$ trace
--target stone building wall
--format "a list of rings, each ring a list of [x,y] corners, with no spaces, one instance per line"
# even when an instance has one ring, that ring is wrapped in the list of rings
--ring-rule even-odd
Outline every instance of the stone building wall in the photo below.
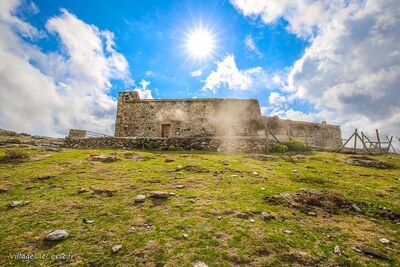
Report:
[[[326,122],[318,123],[305,122],[301,121],[283,120],[276,117],[267,117],[266,119],[267,127],[277,138],[283,141],[287,141],[291,137],[295,137],[300,139],[304,141],[309,147],[326,148],[339,148],[342,144],[341,133],[340,126],[327,124]]]
[[[153,100],[140,100],[137,92],[121,92],[119,95],[116,119],[115,137],[152,137],[154,138],[163,137],[167,131],[168,137],[183,137],[181,138],[196,137],[227,136],[257,136],[260,125],[261,115],[258,101],[254,99],[243,100],[239,99],[175,99]]]
[[[159,150],[196,150],[219,151],[253,152],[266,152],[267,146],[266,138],[251,138],[247,137],[239,138],[210,138],[206,137],[196,138],[137,138],[113,137],[99,137],[77,138],[69,138],[65,138],[64,146],[72,148],[113,148]]]

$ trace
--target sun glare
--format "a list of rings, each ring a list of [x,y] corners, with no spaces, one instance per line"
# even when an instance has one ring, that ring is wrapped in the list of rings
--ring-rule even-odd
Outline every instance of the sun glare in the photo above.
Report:
[[[187,45],[186,45],[188,50],[193,57],[203,59],[211,56],[214,50],[215,44],[215,42],[212,34],[210,31],[203,29],[196,29],[196,30],[189,33],[187,37]]]

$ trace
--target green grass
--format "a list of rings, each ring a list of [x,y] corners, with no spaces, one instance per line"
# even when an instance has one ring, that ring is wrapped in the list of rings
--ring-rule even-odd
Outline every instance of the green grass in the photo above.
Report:
[[[35,260],[30,262],[31,266],[155,266],[192,266],[195,261],[202,261],[211,266],[291,266],[296,263],[301,265],[382,266],[400,266],[400,245],[399,222],[379,217],[373,214],[383,211],[383,207],[394,212],[400,213],[400,169],[382,170],[350,165],[342,161],[344,154],[307,152],[304,159],[274,154],[272,160],[264,162],[242,154],[231,155],[207,152],[174,152],[115,150],[77,150],[67,149],[60,152],[43,152],[27,149],[20,149],[29,154],[32,159],[13,163],[0,163],[0,189],[8,190],[0,194],[0,266],[26,266],[26,262],[11,259],[10,255],[17,253],[41,255],[72,254],[75,258],[66,261],[54,260]],[[295,192],[302,188],[325,190],[334,190],[350,201],[358,203],[365,212],[359,215],[340,212],[336,215],[321,213],[314,217],[284,205],[274,205],[266,203],[265,198],[276,194]],[[133,198],[138,194],[148,194],[154,190],[177,193],[164,201],[154,201],[148,197],[144,204],[135,204]],[[383,251],[392,258],[388,261],[369,257],[354,251],[350,247],[367,245]],[[65,229],[71,234],[62,242],[46,243],[42,240],[48,232],[56,229]],[[103,154],[117,152],[118,161],[111,163],[92,162],[89,156],[96,153]],[[374,158],[400,166],[400,156],[375,156]],[[140,161],[124,158],[126,152],[148,156],[148,160]],[[112,197],[94,194],[91,188],[116,191]],[[275,216],[274,220],[262,221],[259,215],[263,210]],[[12,201],[31,201],[27,204],[10,209],[6,208]],[[202,167],[198,171],[187,169],[174,171],[178,165]],[[122,250],[114,254],[110,249],[117,244],[123,244]],[[236,217],[239,212],[247,214],[254,222]],[[340,256],[333,253],[333,249],[338,244],[344,254]],[[378,240],[383,237],[390,239],[390,244],[384,245]],[[83,224],[82,218],[94,220],[94,224]],[[165,157],[173,157],[175,162],[164,163]],[[185,184],[185,189],[175,189],[176,184]],[[4,156],[5,149],[0,148],[0,157]],[[292,230],[294,234],[284,234],[287,229]],[[77,193],[81,189],[88,191],[83,193]],[[48,179],[37,178],[50,175]]]

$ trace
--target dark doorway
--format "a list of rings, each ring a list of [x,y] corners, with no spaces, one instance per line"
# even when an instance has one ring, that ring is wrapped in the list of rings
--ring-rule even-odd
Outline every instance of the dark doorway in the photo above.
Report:
[[[162,134],[161,132],[162,137],[169,138],[170,136],[170,124],[162,124]]]

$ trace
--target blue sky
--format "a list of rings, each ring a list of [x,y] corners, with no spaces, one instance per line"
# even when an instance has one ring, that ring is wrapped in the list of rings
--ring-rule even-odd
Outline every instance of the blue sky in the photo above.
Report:
[[[171,98],[216,97],[257,98],[264,114],[299,120],[316,121],[327,120],[331,123],[340,124],[344,130],[362,127],[367,131],[379,128],[386,132],[398,132],[399,111],[400,37],[399,30],[400,4],[394,0],[382,2],[377,0],[353,1],[303,0],[293,1],[260,0],[190,1],[144,1],[4,0],[0,5],[0,127],[43,134],[62,135],[70,128],[80,128],[112,134],[118,91],[137,90],[142,98]],[[211,38],[214,44],[211,54],[201,58],[194,56],[187,45],[191,34],[200,28]]]

